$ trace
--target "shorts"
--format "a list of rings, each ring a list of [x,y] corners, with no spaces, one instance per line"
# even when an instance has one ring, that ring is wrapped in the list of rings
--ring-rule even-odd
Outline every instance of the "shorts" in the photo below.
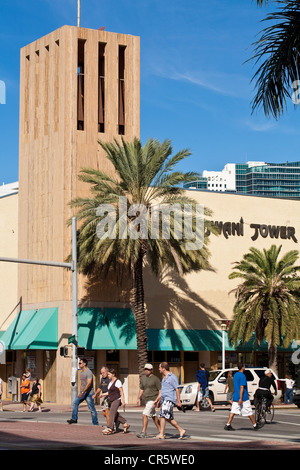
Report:
[[[233,392],[228,392],[227,395],[227,399],[228,403],[230,401],[232,401],[233,396]]]
[[[101,404],[101,405],[104,409],[108,409],[110,408],[108,400],[108,396],[106,396],[102,399]]]
[[[34,394],[32,397],[30,394],[29,399],[28,401],[31,402],[38,404],[44,403],[43,402],[42,398],[37,395],[39,394]]]
[[[21,402],[25,402],[28,401],[29,392],[25,393],[22,393],[21,396]]]
[[[245,400],[247,401],[243,401],[241,405],[237,402],[235,401],[233,401],[231,409],[231,413],[243,416],[249,416],[253,415],[253,413],[251,404],[250,400]]]
[[[168,420],[172,420],[174,419],[173,412],[174,404],[173,402],[164,400],[161,405],[160,415],[159,416],[160,418],[164,418]]]
[[[207,387],[203,390],[202,386],[200,389],[200,391],[202,394],[202,398],[209,398],[209,388]]]
[[[153,418],[156,414],[154,403],[154,400],[148,400],[146,404],[143,413],[143,415],[145,415],[150,418]]]

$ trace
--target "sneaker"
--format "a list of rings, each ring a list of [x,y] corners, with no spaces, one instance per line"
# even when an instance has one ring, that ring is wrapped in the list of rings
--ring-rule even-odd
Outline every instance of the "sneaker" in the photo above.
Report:
[[[136,434],[136,437],[141,438],[146,438],[147,436],[145,432],[140,432],[142,433]]]
[[[230,425],[226,424],[224,428],[225,430],[230,431],[235,431],[235,429]]]
[[[66,421],[69,422],[67,423],[72,424],[77,423],[77,420],[70,419]]]

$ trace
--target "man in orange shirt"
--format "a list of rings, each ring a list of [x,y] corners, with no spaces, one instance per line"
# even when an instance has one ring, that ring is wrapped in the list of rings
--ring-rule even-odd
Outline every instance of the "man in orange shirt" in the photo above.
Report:
[[[22,379],[21,386],[20,384],[21,394],[21,401],[23,404],[23,412],[25,412],[28,399],[28,396],[30,392],[30,382],[26,375],[27,374],[23,374]]]

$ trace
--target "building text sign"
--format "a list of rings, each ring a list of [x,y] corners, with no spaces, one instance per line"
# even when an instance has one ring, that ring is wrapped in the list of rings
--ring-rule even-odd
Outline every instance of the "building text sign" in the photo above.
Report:
[[[295,227],[289,226],[283,226],[252,223],[249,225],[253,232],[251,238],[254,241],[260,237],[264,238],[279,239],[286,239],[294,241],[295,243],[299,243],[298,242],[296,235]],[[231,236],[244,236],[244,221],[242,217],[241,217],[239,222],[229,222],[215,221],[214,223],[219,229],[221,234],[227,239]]]

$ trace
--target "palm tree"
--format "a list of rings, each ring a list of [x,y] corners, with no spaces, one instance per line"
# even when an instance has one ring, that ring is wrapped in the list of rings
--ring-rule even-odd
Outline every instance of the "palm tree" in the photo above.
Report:
[[[234,271],[229,275],[230,279],[240,278],[242,282],[234,290],[236,297],[236,302],[234,308],[234,317],[229,329],[229,339],[236,347],[250,340],[254,331],[259,346],[264,338],[268,343],[268,349],[269,367],[277,372],[277,347],[282,344],[286,347],[295,339],[299,338],[300,330],[300,287],[299,266],[295,266],[299,253],[295,250],[289,251],[279,259],[282,246],[277,247],[273,244],[270,249],[261,251],[253,247],[243,256],[243,260],[235,263]]]
[[[259,40],[254,43],[254,54],[250,61],[254,61],[258,68],[251,81],[256,81],[255,85],[256,89],[256,94],[252,102],[252,111],[262,106],[267,117],[271,115],[277,120],[287,107],[287,99],[293,101],[296,105],[298,103],[300,68],[300,0],[291,0],[281,1],[275,0],[280,6],[277,11],[269,13],[263,21],[273,22],[272,24],[261,31]],[[268,1],[257,0],[257,4],[261,6]],[[296,102],[294,97],[297,94]]]
[[[207,242],[207,238],[196,224],[194,216],[192,229],[204,241],[202,247],[190,250],[187,244],[189,238],[183,231],[183,220],[180,216],[183,207],[188,210],[195,207],[195,201],[187,197],[181,186],[185,182],[192,181],[199,177],[195,172],[184,173],[174,170],[175,166],[190,154],[188,150],[183,150],[172,156],[172,147],[168,139],[160,144],[157,140],[149,139],[144,147],[137,138],[132,142],[125,142],[123,138],[121,143],[116,140],[110,144],[99,141],[115,171],[115,178],[99,170],[88,168],[82,169],[78,179],[91,185],[91,197],[73,199],[71,206],[78,209],[77,218],[81,225],[78,235],[78,266],[82,273],[89,275],[109,270],[119,271],[121,265],[124,274],[132,276],[134,313],[136,324],[138,361],[139,373],[141,374],[147,361],[147,345],[143,269],[146,261],[156,275],[165,266],[169,266],[181,274],[209,268]],[[161,219],[157,219],[157,207],[172,207],[175,211],[170,213],[170,225],[166,233]],[[216,233],[216,228],[205,220],[205,225],[209,226],[209,231]],[[205,209],[205,215],[209,215],[210,211]]]

